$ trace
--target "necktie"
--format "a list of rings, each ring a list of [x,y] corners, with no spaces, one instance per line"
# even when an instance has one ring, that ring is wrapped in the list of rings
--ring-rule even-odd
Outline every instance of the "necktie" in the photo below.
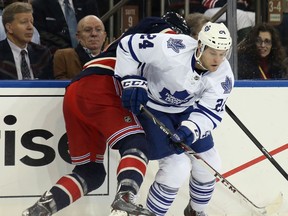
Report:
[[[64,0],[65,16],[66,21],[69,29],[69,32],[73,48],[74,47],[76,47],[78,43],[77,38],[76,40],[77,23],[76,17],[72,7],[69,1],[70,0]]]
[[[30,71],[26,60],[25,58],[26,52],[27,51],[23,50],[21,52],[21,71],[23,79],[31,79]]]

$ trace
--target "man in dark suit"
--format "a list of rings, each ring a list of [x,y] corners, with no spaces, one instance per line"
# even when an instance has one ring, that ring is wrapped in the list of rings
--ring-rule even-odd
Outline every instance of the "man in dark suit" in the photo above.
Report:
[[[40,34],[41,44],[47,46],[53,54],[57,49],[61,48],[65,48],[72,47],[72,44],[69,31],[69,28],[65,18],[65,0],[35,0],[32,1],[34,22],[35,27],[37,28]],[[76,19],[75,27],[76,29],[77,22],[85,16],[88,15],[94,15],[99,16],[98,9],[98,5],[97,0],[69,0],[69,4],[73,7],[75,13]]]
[[[30,3],[16,2],[11,4],[4,9],[2,17],[7,37],[5,40],[0,41],[0,79],[16,79],[20,80],[25,79],[53,79],[52,64],[52,56],[48,48],[31,42],[33,34],[33,16],[32,14],[33,10]]]

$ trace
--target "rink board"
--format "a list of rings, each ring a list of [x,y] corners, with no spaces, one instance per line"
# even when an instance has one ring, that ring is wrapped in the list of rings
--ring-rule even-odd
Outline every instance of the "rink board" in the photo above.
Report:
[[[0,171],[1,175],[0,182],[0,215],[7,216],[21,215],[22,210],[36,201],[39,196],[59,179],[63,175],[70,172],[74,168],[69,162],[66,142],[65,127],[62,112],[62,102],[67,82],[44,82],[40,81],[34,82],[0,82],[1,117],[0,126]],[[279,194],[283,193],[283,203],[274,215],[288,216],[288,183],[268,159],[263,158],[262,153],[226,113],[221,125],[213,133],[216,146],[221,156],[223,164],[222,172],[233,185],[257,205],[261,206],[273,202]],[[288,173],[288,96],[288,82],[237,82],[235,87],[227,103],[230,108],[268,151],[272,153],[274,158],[284,170]],[[116,151],[106,151],[105,166],[107,170],[107,177],[103,185],[97,190],[65,209],[56,214],[63,216],[104,216],[109,214],[110,206],[115,194],[116,182],[115,171],[119,157]],[[218,182],[214,195],[208,210],[209,216],[239,216],[256,215],[250,205],[239,201],[238,197]],[[178,196],[167,215],[172,216],[183,215],[183,211],[188,201],[188,179],[179,192]],[[146,194],[157,169],[157,162],[150,162],[148,172],[140,193],[139,202],[145,203]]]

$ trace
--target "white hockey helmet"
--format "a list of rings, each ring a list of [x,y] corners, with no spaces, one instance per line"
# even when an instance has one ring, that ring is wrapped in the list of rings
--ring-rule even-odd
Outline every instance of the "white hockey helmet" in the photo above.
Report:
[[[225,57],[228,59],[230,58],[231,52],[232,39],[231,39],[229,30],[227,28],[223,23],[217,23],[207,22],[202,28],[198,35],[198,44],[201,46],[198,54],[197,51],[198,49],[195,50],[195,58],[198,63],[199,64],[205,69],[206,69],[203,65],[200,59],[204,51],[206,46],[213,48],[217,50],[227,50]]]
[[[220,50],[229,50],[232,44],[232,40],[230,36],[230,33],[226,26],[222,23],[215,23],[209,22],[204,25],[199,33],[198,38],[198,42],[200,41],[202,45],[208,46],[215,49]]]

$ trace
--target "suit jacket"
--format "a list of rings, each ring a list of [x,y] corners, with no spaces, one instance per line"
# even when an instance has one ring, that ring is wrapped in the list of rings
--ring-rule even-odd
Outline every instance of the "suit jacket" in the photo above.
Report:
[[[53,66],[54,78],[57,79],[62,79],[66,80],[69,79],[69,80],[73,78],[81,72],[85,63],[91,60],[90,56],[88,55],[80,44],[77,44],[79,45],[75,48],[76,49],[72,48],[59,49],[55,52],[53,60]]]
[[[58,0],[33,0],[32,3],[33,9],[34,25],[40,33],[41,44],[47,46],[50,50],[53,55],[57,49],[62,48],[67,48],[72,46],[70,38],[69,31],[65,18]],[[73,0],[73,3],[75,11],[77,22],[85,16],[88,15],[94,15],[98,16],[98,5],[97,0]]]
[[[52,66],[52,56],[48,48],[45,47],[34,43],[30,42],[27,47],[29,60],[30,60],[30,65],[35,79],[53,79]],[[7,40],[7,39],[0,41],[0,80],[9,79],[18,79],[17,72],[13,55],[11,48]]]

